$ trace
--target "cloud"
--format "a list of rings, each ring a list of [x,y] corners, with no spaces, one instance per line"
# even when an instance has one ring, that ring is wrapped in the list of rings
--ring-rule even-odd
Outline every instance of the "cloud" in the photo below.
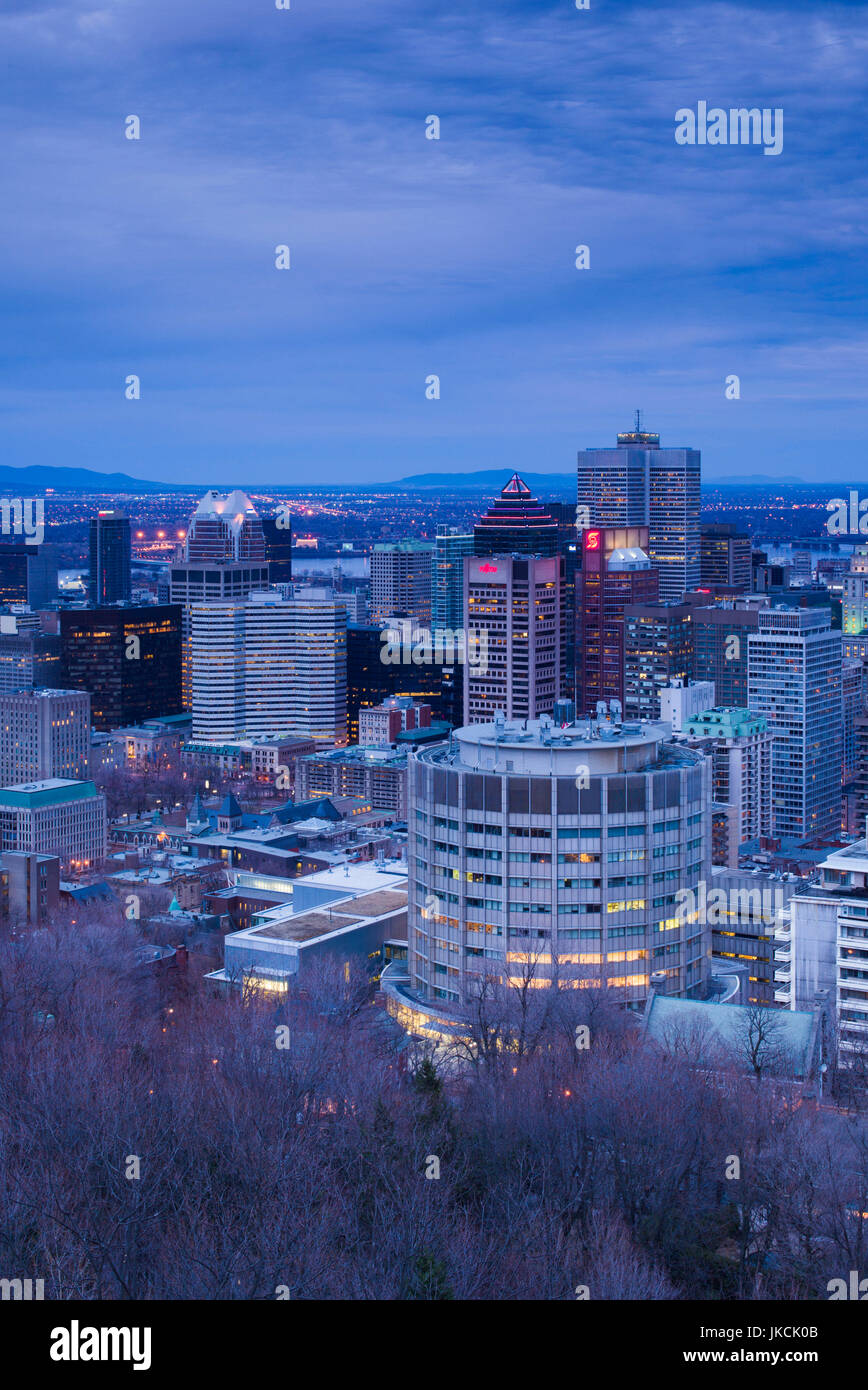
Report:
[[[195,466],[197,483],[231,453],[250,477],[270,480],[283,457],[315,457],[331,479],[403,475],[419,454],[429,466],[476,467],[481,457],[528,466],[527,449],[566,469],[577,444],[610,438],[636,403],[686,429],[713,467],[724,374],[739,371],[748,408],[722,417],[749,471],[765,471],[763,439],[783,430],[807,439],[831,400],[856,441],[865,437],[859,375],[865,352],[856,312],[864,291],[865,193],[861,109],[868,16],[856,6],[608,3],[579,13],[564,3],[408,7],[405,3],[295,0],[287,13],[258,0],[213,0],[205,7],[160,0],[70,0],[62,5],[7,4],[0,26],[10,76],[0,96],[4,329],[0,344],[9,460],[131,467],[156,478]],[[693,149],[674,145],[674,111],[697,102],[784,107],[785,153],[773,161],[754,148]],[[142,408],[126,406],[119,384],[130,370],[143,377]],[[429,371],[443,375],[442,401],[426,404],[422,385]],[[291,245],[292,270],[274,270],[274,247]],[[574,246],[591,246],[591,271],[574,269]],[[124,118],[141,117],[142,140],[124,139]],[[429,113],[441,116],[441,141],[424,139]]]

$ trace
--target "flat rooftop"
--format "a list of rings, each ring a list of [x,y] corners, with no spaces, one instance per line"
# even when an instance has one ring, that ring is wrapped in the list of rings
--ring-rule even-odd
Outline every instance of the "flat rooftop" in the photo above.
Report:
[[[307,912],[258,927],[250,928],[246,934],[253,937],[264,937],[285,941],[306,941],[363,921],[365,917],[337,911],[328,912],[320,909]]]

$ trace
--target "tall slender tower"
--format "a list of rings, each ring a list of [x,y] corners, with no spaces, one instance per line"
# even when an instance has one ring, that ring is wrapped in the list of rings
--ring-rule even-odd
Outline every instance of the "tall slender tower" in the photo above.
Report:
[[[676,602],[699,586],[701,573],[700,498],[701,455],[698,450],[687,448],[660,448],[660,435],[642,430],[639,411],[634,430],[618,434],[616,448],[587,449],[578,453],[577,521],[580,527],[649,526],[649,558],[660,573],[660,601]]]

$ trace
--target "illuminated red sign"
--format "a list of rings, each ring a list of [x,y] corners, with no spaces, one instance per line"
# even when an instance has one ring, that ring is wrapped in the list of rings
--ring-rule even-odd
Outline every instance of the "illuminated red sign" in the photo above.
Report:
[[[585,533],[585,546],[586,550],[596,551],[600,549],[600,532],[597,530],[590,530]]]
[[[487,563],[479,567],[479,573],[497,573],[497,567],[493,565]]]

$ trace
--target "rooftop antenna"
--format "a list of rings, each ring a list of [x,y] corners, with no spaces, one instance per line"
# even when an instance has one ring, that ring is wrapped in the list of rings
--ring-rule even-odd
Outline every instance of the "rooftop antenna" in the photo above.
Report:
[[[640,433],[642,428],[641,421],[641,410],[637,409],[635,413],[636,415],[636,419],[635,428],[637,433]]]

